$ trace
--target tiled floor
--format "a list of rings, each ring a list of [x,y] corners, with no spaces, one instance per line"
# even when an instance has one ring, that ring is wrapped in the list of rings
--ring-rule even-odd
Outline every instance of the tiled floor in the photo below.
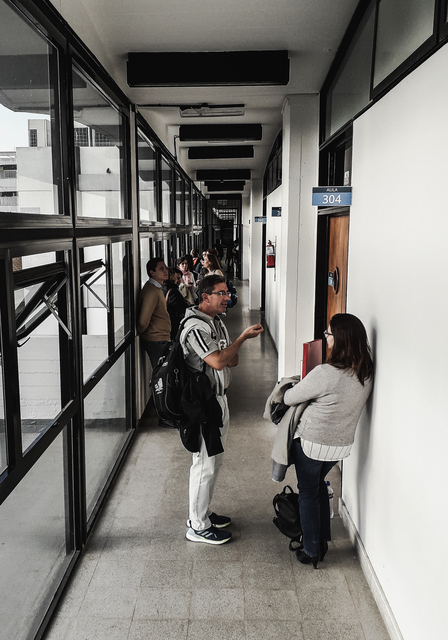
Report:
[[[339,488],[338,466],[333,469],[330,478],[335,494],[336,513],[332,525],[334,538],[326,557],[317,570],[300,564],[288,549],[288,541],[273,525],[272,498],[280,488],[270,479],[270,455],[275,427],[262,419],[264,403],[276,380],[276,354],[268,335],[244,343],[229,392],[231,426],[225,460],[217,485],[213,506],[216,511],[232,517],[232,542],[220,547],[186,541],[187,496],[190,455],[183,449],[176,431],[159,428],[152,418],[141,428],[122,472],[44,640],[390,640],[337,511]],[[229,312],[226,320],[231,336],[236,337],[243,327],[258,321],[259,314],[249,312],[245,304],[245,287],[240,285],[240,304]],[[295,487],[294,472],[289,469],[286,483]]]

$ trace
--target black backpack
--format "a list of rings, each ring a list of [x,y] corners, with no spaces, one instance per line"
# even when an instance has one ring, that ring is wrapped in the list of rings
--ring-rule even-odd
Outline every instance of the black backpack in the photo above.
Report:
[[[215,394],[205,373],[205,362],[203,372],[193,372],[189,370],[185,362],[180,336],[184,326],[191,316],[182,320],[174,340],[165,346],[152,373],[151,384],[156,411],[160,419],[176,423],[180,431],[181,440],[187,450],[194,452],[199,451],[199,434],[206,428],[206,438],[208,454],[213,455],[223,452],[219,430],[222,425],[222,412]],[[207,321],[195,315],[195,318],[208,325]]]
[[[180,324],[175,338],[165,346],[153,370],[150,383],[153,394],[154,402],[157,414],[163,420],[178,422],[183,418],[185,414],[182,404],[182,393],[186,386],[190,373],[185,362],[182,347],[180,343],[180,335],[188,318],[182,320]],[[205,319],[199,318],[198,319],[206,323]]]
[[[276,515],[272,520],[281,533],[291,539],[289,545],[290,550],[294,551],[302,546],[302,531],[300,521],[300,517],[298,499],[298,494],[293,491],[291,487],[288,485],[283,488],[282,492],[273,497],[273,504]]]

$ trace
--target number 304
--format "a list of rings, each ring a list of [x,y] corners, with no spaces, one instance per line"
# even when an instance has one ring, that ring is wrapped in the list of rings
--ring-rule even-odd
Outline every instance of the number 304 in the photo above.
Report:
[[[324,193],[323,198],[323,204],[340,204],[341,202],[341,195],[325,195]]]

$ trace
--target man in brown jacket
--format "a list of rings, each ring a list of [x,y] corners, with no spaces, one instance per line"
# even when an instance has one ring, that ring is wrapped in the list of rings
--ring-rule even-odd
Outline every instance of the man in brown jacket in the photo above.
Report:
[[[146,266],[149,279],[141,290],[138,300],[138,312],[137,331],[140,336],[141,344],[148,355],[152,366],[154,368],[163,349],[170,339],[170,334],[171,324],[169,315],[166,308],[166,303],[165,294],[162,288],[162,283],[168,279],[168,270],[162,257],[154,257],[148,261]]]

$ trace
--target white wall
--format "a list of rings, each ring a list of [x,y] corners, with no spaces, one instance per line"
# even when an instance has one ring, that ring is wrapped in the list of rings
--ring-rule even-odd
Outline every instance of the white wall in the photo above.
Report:
[[[261,280],[263,264],[261,263],[263,254],[262,248],[263,223],[254,221],[256,217],[261,217],[263,213],[263,204],[262,179],[252,179],[251,200],[251,215],[249,229],[249,309],[254,310],[259,310],[261,306]]]
[[[265,318],[268,327],[273,340],[278,350],[279,346],[279,328],[280,306],[281,277],[279,278],[279,258],[285,250],[282,233],[282,221],[284,224],[284,218],[280,217],[272,217],[272,207],[282,207],[282,215],[283,213],[283,186],[280,186],[267,197],[266,212],[266,245],[270,240],[275,247],[276,257],[275,268],[266,268]]]
[[[299,373],[304,343],[314,338],[314,296],[317,219],[316,208],[312,206],[312,187],[317,184],[318,140],[318,97],[314,95],[293,95],[287,97],[283,111],[283,130],[282,165],[283,185],[277,197],[277,189],[268,200],[267,217],[267,240],[274,241],[277,236],[276,257],[276,269],[267,269],[266,298],[266,318],[279,353],[278,377]],[[282,218],[271,218],[271,206],[282,206]]]
[[[448,521],[446,502],[446,475],[448,444],[447,284],[446,267],[448,246],[447,163],[448,47],[445,46],[396,87],[354,123],[353,154],[353,201],[350,224],[348,290],[348,310],[362,318],[372,339],[376,368],[373,397],[358,429],[355,447],[351,456],[344,464],[343,498],[404,640],[444,640],[448,633],[448,556],[444,547]]]
[[[251,222],[250,224],[251,216],[251,207],[250,196],[243,195],[242,200],[242,237],[240,238],[241,256],[241,279],[246,281],[249,277],[250,271],[250,240]]]

